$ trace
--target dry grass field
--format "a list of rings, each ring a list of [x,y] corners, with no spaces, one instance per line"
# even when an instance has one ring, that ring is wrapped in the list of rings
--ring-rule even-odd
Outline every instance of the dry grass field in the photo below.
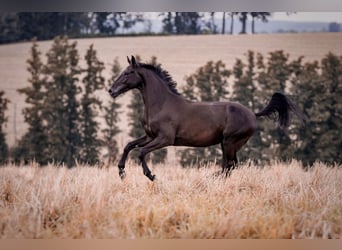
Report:
[[[0,168],[0,238],[185,238],[342,238],[342,166],[333,167],[318,163],[310,170],[304,171],[301,164],[295,161],[284,163],[275,162],[268,166],[243,165],[228,178],[215,177],[215,173],[221,169],[213,165],[207,167],[186,169],[182,168],[176,162],[173,151],[166,164],[151,166],[152,172],[157,175],[157,181],[152,183],[143,175],[141,167],[131,162],[127,164],[127,178],[121,182],[115,165],[107,168],[80,166],[71,169],[61,166],[51,165],[41,168],[34,164],[18,167],[8,165]],[[181,86],[185,77],[210,60],[223,60],[229,68],[249,50],[266,54],[271,51],[282,50],[290,54],[292,59],[303,55],[307,61],[319,60],[329,52],[342,55],[342,33],[309,33],[307,34],[268,34],[237,36],[220,35],[113,38],[81,39],[77,41],[81,59],[92,43],[98,52],[98,57],[105,62],[106,70],[104,74],[108,80],[111,64],[117,56],[122,67],[126,65],[126,56],[138,54],[145,60],[157,55],[158,60]],[[16,89],[28,86],[28,76],[26,61],[29,57],[31,43],[0,45],[0,89],[5,90],[6,96],[11,101],[7,115],[9,119],[6,129],[7,141],[12,147],[16,136],[18,140],[27,129],[20,110],[25,107],[25,97],[17,93]],[[120,148],[127,142],[128,123],[125,111],[130,95],[128,94],[118,99],[123,105],[119,125],[123,132],[118,138]],[[51,41],[38,43],[44,55],[51,45]],[[104,102],[112,101],[104,89],[99,95]]]
[[[177,82],[180,87],[184,82],[184,77],[193,73],[198,67],[203,66],[208,60],[223,60],[228,67],[232,67],[237,58],[244,58],[244,55],[249,49],[267,55],[268,51],[283,50],[290,54],[291,58],[297,58],[303,55],[307,61],[319,60],[330,51],[339,55],[342,55],[342,33],[306,33],[302,34],[267,34],[245,35],[216,35],[182,36],[144,37],[127,37],[83,39],[77,40],[82,63],[86,51],[92,43],[98,52],[98,57],[105,63],[106,69],[104,75],[108,79],[112,62],[116,56],[123,67],[127,66],[126,55],[140,54],[145,61],[153,56],[157,56],[158,60]],[[18,140],[26,130],[27,126],[24,122],[21,111],[25,104],[25,96],[17,94],[17,89],[28,86],[27,78],[29,77],[26,61],[29,57],[31,43],[21,43],[0,46],[0,74],[1,78],[0,89],[5,90],[7,96],[11,101],[7,115],[9,119],[6,130],[8,143],[12,146],[15,140],[15,129]],[[127,141],[127,132],[129,128],[127,124],[126,113],[122,111],[120,127],[123,132],[118,139],[121,148]],[[43,54],[45,60],[45,54],[51,46],[51,41],[39,42],[39,47]],[[129,93],[119,98],[119,102],[125,105],[121,108],[125,110],[130,97]],[[100,95],[104,102],[111,100],[105,89]],[[16,117],[13,109],[16,104]]]
[[[259,167],[252,165],[244,165],[234,171],[229,178],[215,177],[215,172],[219,170],[215,165],[197,169],[184,169],[178,166],[169,165],[155,165],[152,170],[157,176],[157,180],[153,184],[143,175],[140,167],[130,163],[127,168],[127,178],[121,182],[116,167],[102,168],[80,166],[70,169],[58,166],[37,167],[33,165],[20,167],[8,166],[0,168],[0,238],[159,238],[316,238],[342,238],[342,166],[329,167],[318,162],[311,170],[304,171],[300,163],[293,161],[285,164],[275,162],[270,166]]]

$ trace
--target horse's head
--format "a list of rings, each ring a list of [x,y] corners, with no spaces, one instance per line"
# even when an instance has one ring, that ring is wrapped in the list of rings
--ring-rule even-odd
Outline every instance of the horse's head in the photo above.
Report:
[[[110,89],[109,90],[110,95],[114,98],[128,91],[129,90],[140,87],[142,83],[142,79],[138,72],[137,71],[138,65],[134,56],[132,56],[130,60],[127,56],[127,58],[129,65],[118,77],[114,82]]]

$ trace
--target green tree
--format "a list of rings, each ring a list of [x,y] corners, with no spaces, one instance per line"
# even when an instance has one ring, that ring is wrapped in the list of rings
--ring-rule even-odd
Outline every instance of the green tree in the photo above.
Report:
[[[264,108],[274,92],[281,92],[286,93],[288,84],[294,76],[294,64],[299,65],[302,58],[292,61],[289,60],[289,55],[281,51],[270,52],[266,61],[260,53],[256,54],[248,50],[246,63],[239,59],[235,63],[233,73],[234,71],[235,83],[233,89],[233,100],[241,103],[250,109],[254,112],[259,111]],[[268,162],[271,158],[275,158],[285,160],[293,158],[296,146],[292,139],[295,135],[291,129],[286,134],[277,127],[273,120],[269,119],[259,118],[257,130],[253,136],[244,147],[240,150],[238,155],[241,160],[252,159],[260,163]]]
[[[85,28],[88,27],[90,21],[87,13],[81,12],[20,12],[17,14],[18,18],[19,40],[30,40],[34,37],[37,37],[38,40],[42,40],[51,39],[58,35],[66,35],[74,37],[76,36],[80,36]]]
[[[5,133],[3,130],[3,127],[6,122],[7,122],[7,117],[5,116],[5,112],[7,109],[7,107],[9,100],[3,96],[6,94],[4,93],[5,92],[0,90],[0,164],[3,164],[7,162],[8,154],[8,146],[6,142]]]
[[[255,111],[258,105],[257,90],[257,83],[256,79],[257,75],[256,68],[256,54],[252,51],[248,51],[246,55],[247,61],[245,64],[241,59],[237,59],[233,68],[233,73],[235,80],[233,87],[233,94],[232,99],[235,101],[240,103],[251,110]],[[256,133],[250,139],[242,148],[238,153],[238,157],[241,162],[248,159],[258,159],[262,158],[262,151],[260,148],[262,144],[260,133],[260,126],[258,126]]]
[[[248,33],[246,31],[248,16],[248,12],[238,12],[240,23],[241,21],[242,27],[240,34],[244,34]]]
[[[84,71],[85,75],[82,81],[83,83],[83,94],[81,100],[81,107],[79,120],[81,135],[80,139],[81,145],[79,159],[81,162],[93,165],[99,162],[100,147],[102,146],[102,140],[98,136],[99,122],[95,120],[103,104],[96,96],[96,91],[104,89],[105,80],[101,73],[104,69],[104,63],[99,60],[95,49],[94,49],[92,44],[87,51],[85,56],[86,66]]]
[[[246,28],[247,30],[247,26],[248,16],[251,16],[252,19],[251,24],[251,30],[253,35],[255,32],[255,21],[256,19],[260,19],[262,22],[266,22],[268,21],[268,17],[272,14],[269,12],[231,12],[234,14],[232,15],[237,14],[242,25],[242,28],[240,34],[245,34],[247,33]],[[233,19],[233,16],[232,17]]]
[[[28,66],[28,70],[31,75],[28,80],[31,86],[17,90],[19,93],[27,95],[25,101],[29,106],[23,109],[24,121],[28,124],[28,130],[18,143],[18,144],[13,151],[13,157],[16,162],[23,161],[26,163],[33,160],[42,165],[48,164],[49,156],[47,151],[48,145],[48,137],[46,128],[44,124],[43,116],[44,104],[44,98],[46,94],[45,88],[46,78],[43,74],[43,64],[41,60],[41,53],[38,49],[38,44],[34,40],[31,49],[31,57],[27,60]]]
[[[4,12],[0,13],[0,44],[5,43],[13,42],[18,40],[18,35],[19,37],[18,30],[18,19],[16,13],[11,13]]]
[[[166,13],[161,13],[160,16],[164,16],[163,20],[162,18],[163,28],[163,32],[171,34],[173,33],[173,17],[172,12],[164,12]]]
[[[251,18],[252,16],[251,28],[252,34],[255,34],[255,20],[257,19],[261,19],[262,22],[268,22],[268,17],[272,14],[269,12],[250,12]]]
[[[258,75],[256,78],[259,87],[256,93],[258,99],[255,111],[259,111],[265,106],[274,92],[279,92],[286,93],[286,87],[292,76],[293,71],[292,68],[292,63],[289,59],[289,54],[286,54],[281,50],[270,52],[266,62],[264,62],[263,56],[259,54],[257,61]],[[259,119],[258,132],[262,139],[257,141],[261,142],[263,152],[260,159],[262,161],[269,161],[271,154],[273,158],[283,160],[292,159],[295,149],[296,148],[291,146],[292,143],[288,134],[279,129],[273,121],[269,119]]]
[[[164,17],[162,21],[163,23],[163,31],[168,33],[183,34],[197,34],[201,33],[201,29],[200,20],[202,16],[197,12],[166,12],[161,14]]]
[[[212,62],[214,61],[210,61],[201,67],[193,74],[186,78],[186,85],[183,89],[183,94],[188,98],[195,101],[222,101],[228,99],[228,88],[229,86],[228,79],[231,73],[222,61]],[[180,158],[180,162],[182,166],[190,166],[194,164],[207,164],[208,162],[212,162],[221,157],[221,150],[219,145],[203,148],[193,148],[185,149],[179,152]]]
[[[176,34],[198,34],[201,32],[201,28],[199,24],[200,19],[201,17],[199,13],[197,12],[176,12],[174,22]]]
[[[118,12],[117,12],[95,12],[97,28],[100,33],[102,34],[113,35],[117,33],[117,31],[120,27],[126,29],[128,29],[134,26],[135,24],[139,22],[143,22],[144,20],[141,13]]]
[[[131,127],[129,134],[132,138],[137,138],[142,136],[146,133],[143,127],[141,122],[142,120],[142,114],[144,114],[144,106],[142,98],[140,93],[138,90],[134,90],[133,93],[132,100],[128,107],[130,108],[130,111],[128,115],[131,120],[129,124]],[[165,149],[160,149],[153,152],[148,155],[148,157],[152,162],[153,164],[162,163],[165,161],[167,154],[167,149],[163,148]],[[131,158],[132,158],[137,161],[138,157],[138,151],[134,150],[131,154]],[[152,57],[148,63],[154,65],[158,65],[156,57]],[[137,61],[141,61],[140,56],[136,56]]]
[[[342,56],[339,57],[331,53],[329,53],[326,57],[322,59],[321,63],[322,73],[323,82],[325,83],[325,98],[328,115],[326,122],[327,127],[326,132],[321,139],[321,145],[322,149],[326,149],[320,158],[327,162],[342,162],[342,158],[340,153],[342,148],[342,136],[340,132],[342,125],[342,104],[341,100],[342,92]]]
[[[46,85],[46,95],[44,101],[44,117],[47,123],[47,128],[49,136],[49,157],[58,163],[65,163],[68,167],[72,167],[79,155],[80,141],[81,135],[78,126],[78,120],[80,116],[78,110],[80,105],[76,97],[80,92],[80,88],[77,85],[78,78],[81,71],[80,67],[78,66],[79,58],[78,52],[76,48],[76,41],[70,44],[67,37],[56,37],[53,42],[52,47],[47,54],[47,63],[44,68],[44,73],[49,76]]]
[[[109,103],[104,107],[105,115],[104,114],[106,126],[107,127],[102,130],[104,139],[104,144],[107,148],[108,166],[117,160],[118,150],[118,146],[117,141],[115,137],[120,131],[117,125],[118,119],[118,110],[121,106],[115,101],[117,100],[110,99]],[[111,71],[111,77],[108,82],[108,88],[110,88],[115,80],[118,76],[122,69],[121,68],[117,58],[114,61]]]
[[[316,61],[311,63],[307,63],[297,66],[295,71],[296,75],[292,82],[292,91],[296,97],[298,103],[308,121],[306,126],[296,126],[297,141],[298,147],[295,153],[306,165],[310,165],[317,160],[330,163],[341,163],[342,161],[340,154],[342,147],[342,138],[340,133],[341,121],[341,110],[342,106],[340,101],[342,76],[342,58],[330,53],[322,59],[320,63]]]

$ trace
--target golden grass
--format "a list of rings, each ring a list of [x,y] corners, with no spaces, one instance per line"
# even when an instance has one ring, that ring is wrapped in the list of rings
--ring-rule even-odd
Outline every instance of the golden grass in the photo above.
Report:
[[[300,163],[293,161],[289,163],[274,163],[270,166],[261,167],[243,165],[228,178],[217,178],[214,173],[220,169],[214,166],[198,169],[186,169],[169,164],[152,166],[153,173],[157,174],[157,181],[152,183],[143,175],[140,166],[129,163],[127,169],[127,178],[123,181],[119,180],[117,167],[103,168],[80,166],[70,169],[64,167],[50,166],[39,168],[34,165],[21,167],[7,166],[0,168],[0,238],[7,238],[342,238],[342,166],[331,167],[318,163],[308,171],[304,171]]]

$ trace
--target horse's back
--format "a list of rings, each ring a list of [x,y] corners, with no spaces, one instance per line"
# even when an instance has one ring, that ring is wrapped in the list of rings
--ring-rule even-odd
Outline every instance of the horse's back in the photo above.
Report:
[[[182,117],[178,117],[178,125],[176,131],[175,145],[192,146],[206,146],[220,143],[225,136],[249,137],[254,133],[256,126],[256,119],[255,114],[239,103],[229,102],[188,102],[183,106],[178,108],[178,113]],[[183,112],[179,112],[180,109]]]

